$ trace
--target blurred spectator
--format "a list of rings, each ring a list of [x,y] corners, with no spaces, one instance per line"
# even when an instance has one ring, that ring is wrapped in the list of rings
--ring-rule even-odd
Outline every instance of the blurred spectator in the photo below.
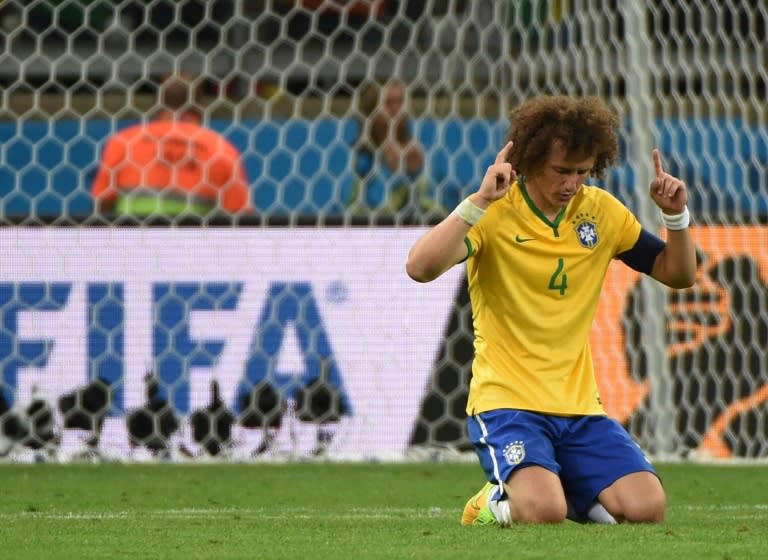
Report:
[[[397,81],[390,81],[382,87],[374,83],[367,83],[360,92],[359,103],[361,119],[360,135],[355,151],[355,169],[356,179],[349,210],[353,214],[381,213],[388,214],[397,214],[403,217],[417,218],[425,213],[439,209],[429,191],[429,186],[424,169],[425,158],[423,149],[413,135],[412,124],[405,111],[406,93],[404,85]]]
[[[202,125],[202,104],[191,77],[185,74],[168,77],[160,86],[160,107],[150,121],[132,126],[118,132],[109,139],[103,151],[101,164],[92,186],[92,194],[96,201],[96,209],[102,213],[140,217],[159,215],[164,216],[205,215],[220,210],[231,214],[249,212],[251,208],[248,182],[238,149],[222,136]]]

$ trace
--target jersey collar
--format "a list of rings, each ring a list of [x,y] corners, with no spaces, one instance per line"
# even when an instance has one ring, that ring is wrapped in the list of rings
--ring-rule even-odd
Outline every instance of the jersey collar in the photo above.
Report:
[[[566,208],[562,208],[553,221],[548,218],[536,205],[530,196],[525,185],[525,177],[521,174],[518,178],[518,185],[524,200],[533,213],[548,226],[552,228],[556,237],[559,236],[558,228],[565,214]]]

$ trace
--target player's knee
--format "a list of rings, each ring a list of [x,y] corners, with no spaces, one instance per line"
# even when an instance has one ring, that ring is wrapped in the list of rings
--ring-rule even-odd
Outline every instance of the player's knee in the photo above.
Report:
[[[642,500],[633,500],[624,504],[622,516],[626,522],[633,523],[661,523],[665,520],[666,510],[666,497],[663,491],[656,492],[651,495],[644,496]]]
[[[565,522],[567,511],[567,507],[565,502],[560,503],[556,501],[531,500],[524,503],[516,504],[511,513],[514,521],[520,523],[549,524]]]

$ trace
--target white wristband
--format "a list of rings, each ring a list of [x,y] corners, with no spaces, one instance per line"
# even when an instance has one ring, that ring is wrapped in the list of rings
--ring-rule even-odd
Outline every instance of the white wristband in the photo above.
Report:
[[[679,214],[671,215],[661,212],[661,219],[666,228],[670,230],[682,230],[688,228],[690,221],[690,213],[686,205],[683,212]]]
[[[454,209],[453,213],[468,224],[473,226],[482,218],[486,211],[483,209],[477,206],[468,198],[466,198]]]

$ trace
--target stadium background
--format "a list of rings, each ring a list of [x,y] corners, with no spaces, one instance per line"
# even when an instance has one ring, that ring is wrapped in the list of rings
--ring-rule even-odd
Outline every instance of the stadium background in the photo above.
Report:
[[[448,209],[476,186],[503,139],[507,111],[521,100],[538,93],[597,94],[606,98],[622,116],[622,162],[600,183],[628,204],[648,227],[659,226],[646,194],[652,147],[659,146],[669,168],[688,182],[701,262],[697,287],[674,295],[618,267],[612,269],[592,337],[604,403],[655,456],[679,458],[764,458],[768,452],[766,285],[768,277],[764,37],[767,8],[758,0],[611,2],[585,0],[306,2],[228,0],[70,1],[4,2],[1,7],[0,212],[3,258],[0,286],[3,452],[12,459],[41,457],[34,436],[13,440],[37,386],[54,407],[55,431],[62,436],[59,458],[137,457],[128,442],[128,419],[136,412],[156,418],[137,446],[204,454],[206,439],[195,441],[190,429],[193,412],[209,403],[208,382],[217,380],[238,431],[234,448],[216,456],[243,458],[260,446],[264,428],[282,419],[277,447],[253,459],[289,458],[317,453],[329,458],[461,457],[468,449],[462,421],[471,356],[471,319],[461,270],[426,291],[403,279],[402,263],[409,243],[438,215],[348,215],[354,141],[358,134],[356,90],[365,79],[399,78],[407,84],[415,132],[427,151],[430,186]],[[258,215],[233,221],[224,216],[114,223],[94,214],[88,190],[106,135],[147,115],[157,78],[176,68],[197,72],[207,91],[207,121],[243,150]],[[155,372],[159,411],[145,407],[146,372]],[[179,427],[172,438],[161,437],[166,421]],[[93,407],[85,404],[94,393],[108,396]]]

